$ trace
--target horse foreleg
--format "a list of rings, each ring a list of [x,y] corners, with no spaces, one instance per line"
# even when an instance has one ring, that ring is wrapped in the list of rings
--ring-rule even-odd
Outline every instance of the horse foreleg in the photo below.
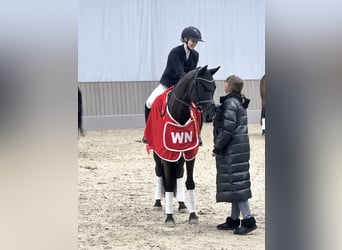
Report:
[[[158,209],[161,209],[162,207],[161,201],[163,190],[163,177],[161,176],[157,176],[156,179],[155,196],[155,200],[154,207]]]
[[[166,216],[165,224],[168,226],[175,226],[175,222],[173,216],[173,208],[172,206],[173,192],[165,192],[165,211],[167,218]]]
[[[176,165],[174,165],[178,163],[173,163],[165,161],[162,161],[162,162],[164,174],[165,202],[165,212],[167,216],[165,222],[166,226],[175,226],[175,222],[173,218],[173,205],[172,201],[173,197],[173,192],[175,187],[176,177]]]
[[[197,224],[198,222],[198,218],[196,214],[195,203],[195,183],[193,177],[193,173],[194,169],[195,159],[186,162],[187,175],[186,186],[189,196],[189,212],[190,214],[189,219],[189,223],[192,224]]]

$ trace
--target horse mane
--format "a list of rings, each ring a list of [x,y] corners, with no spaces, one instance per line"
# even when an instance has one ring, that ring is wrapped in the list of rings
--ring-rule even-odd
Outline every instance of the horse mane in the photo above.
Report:
[[[201,68],[197,68],[195,69],[194,69],[188,72],[181,78],[177,84],[177,85],[179,84],[183,84],[183,82],[189,82],[190,80],[190,83],[192,79],[195,78],[196,74],[199,70]]]

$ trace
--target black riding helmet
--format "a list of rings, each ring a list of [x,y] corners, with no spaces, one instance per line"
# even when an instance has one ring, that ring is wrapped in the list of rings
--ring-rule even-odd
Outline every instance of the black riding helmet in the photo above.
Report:
[[[185,38],[190,39],[195,39],[193,40],[204,42],[202,39],[200,30],[195,27],[191,26],[184,28],[181,35],[181,40],[184,41],[185,41]]]

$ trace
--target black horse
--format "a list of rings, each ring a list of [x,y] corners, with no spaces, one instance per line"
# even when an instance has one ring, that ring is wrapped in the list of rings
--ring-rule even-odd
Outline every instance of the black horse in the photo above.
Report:
[[[188,72],[178,83],[174,88],[168,90],[162,95],[157,98],[152,107],[146,126],[144,135],[148,142],[147,148],[153,150],[153,154],[156,165],[156,174],[163,177],[163,181],[165,193],[165,210],[167,216],[165,222],[168,225],[174,226],[175,222],[173,217],[172,200],[176,185],[176,179],[183,176],[184,170],[184,162],[186,162],[187,177],[186,181],[186,185],[189,195],[189,224],[198,223],[198,218],[196,214],[194,196],[195,183],[193,177],[195,159],[198,149],[202,118],[204,122],[212,122],[215,112],[215,105],[213,97],[216,86],[213,76],[220,67],[208,70],[206,66]],[[173,149],[171,143],[164,138],[172,138],[173,142],[179,143],[185,141],[190,144],[190,149],[178,150]],[[195,127],[193,131],[182,132],[182,129],[191,126]],[[165,140],[161,143],[155,143],[161,136]],[[159,125],[164,122],[167,125]],[[178,132],[172,132],[174,128]],[[161,105],[164,101],[165,106]],[[166,119],[167,114],[170,118]],[[167,128],[170,124],[170,129]]]

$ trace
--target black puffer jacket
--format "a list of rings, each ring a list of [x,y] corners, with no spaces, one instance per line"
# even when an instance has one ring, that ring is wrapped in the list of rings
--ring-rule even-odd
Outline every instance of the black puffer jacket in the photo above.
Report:
[[[190,54],[188,59],[186,59],[186,54],[185,50],[184,45],[179,45],[171,50],[168,56],[167,63],[166,67],[163,73],[161,78],[160,83],[167,87],[173,86],[173,85],[177,84],[180,79],[188,72],[196,68],[198,63],[199,58],[199,54],[196,50],[192,50]]]
[[[216,155],[216,164],[217,172],[216,183],[217,187],[216,202],[232,202],[245,201],[252,197],[250,186],[249,162],[250,156],[250,150],[247,120],[247,108],[250,100],[235,92],[231,92],[231,93],[220,98],[221,105],[218,107],[214,124],[214,152]]]

